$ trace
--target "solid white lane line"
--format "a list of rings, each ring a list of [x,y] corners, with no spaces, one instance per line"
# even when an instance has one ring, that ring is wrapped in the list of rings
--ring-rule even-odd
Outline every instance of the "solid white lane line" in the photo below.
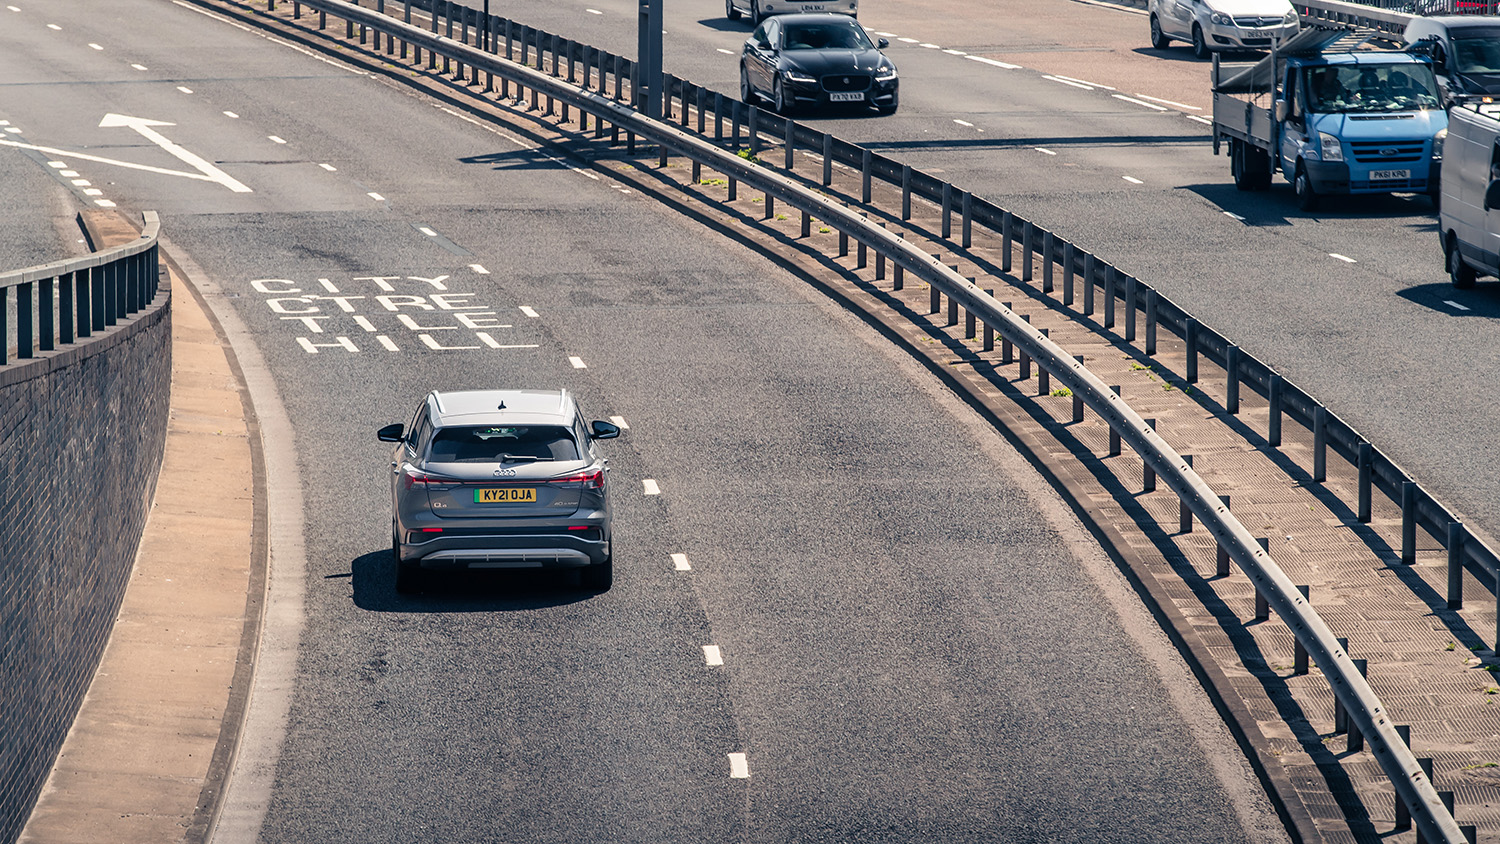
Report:
[[[1122,177],[1122,179],[1130,183],[1139,185],[1144,183],[1143,181],[1133,177],[1127,175]]]
[[[585,369],[587,366],[580,357],[574,356],[570,356],[569,359],[570,364],[576,369]]]
[[[1056,152],[1049,149],[1043,148],[1034,148],[1038,152],[1052,156],[1056,156],[1058,154]]]
[[[1162,113],[1170,110],[1166,107],[1136,99],[1125,95],[1116,93],[1112,95],[1114,98],[1154,110]]]
[[[484,275],[490,274],[486,268],[479,264],[472,264],[468,267],[477,274]]]
[[[1050,75],[1045,75],[1041,77],[1045,79],[1085,90],[1096,90],[1091,85],[1070,80]]]
[[[972,55],[966,55],[965,58],[1003,69],[1019,69],[1021,66],[980,56]]]
[[[224,115],[233,119],[238,119],[239,115],[234,112],[226,110],[222,112]]]
[[[943,52],[952,55],[959,56],[963,56],[967,55],[965,52],[953,49],[944,49]]]
[[[730,765],[730,778],[749,778],[749,773],[748,764],[745,753],[727,753]]]
[[[177,86],[176,89],[180,92],[186,94],[192,94],[193,90],[184,86]]]
[[[1100,88],[1112,91],[1117,90],[1114,87],[1066,76],[1056,75],[1056,78],[1081,84],[1096,88]]]
[[[622,429],[627,430],[630,428],[623,416],[610,416],[610,421]]]
[[[378,193],[374,192],[368,192],[367,196],[376,201],[381,202],[385,201],[384,197]]]
[[[1448,305],[1459,311],[1469,311],[1470,308],[1451,300],[1444,300],[1444,304]]]
[[[660,489],[657,482],[653,479],[643,479],[643,494],[648,495],[660,495]]]
[[[913,43],[911,44],[919,43],[918,39],[906,37],[899,37],[895,40],[905,43]]]
[[[1356,263],[1356,260],[1338,253],[1329,253],[1329,257],[1348,263]]]
[[[940,45],[933,44],[929,43],[922,43],[918,45],[925,48],[934,49],[941,49]]]
[[[336,171],[337,168],[332,165],[325,163],[320,163],[319,166],[327,171],[332,172]]]
[[[974,125],[973,123],[960,119],[954,119],[953,123],[954,122],[959,125],[972,128]]]
[[[896,38],[898,36],[894,33],[886,32],[876,32],[875,34],[882,37],[892,38]]]
[[[691,571],[691,566],[686,555],[678,553],[674,553],[670,555],[675,571]]]
[[[535,310],[527,306],[520,306],[519,308],[524,315],[530,318],[537,318],[539,315]]]
[[[715,645],[703,645],[702,648],[706,666],[721,666],[724,664],[721,652],[719,646]]]
[[[1188,119],[1193,120],[1208,125],[1212,125],[1213,121],[1208,118],[1197,115],[1188,115]]]
[[[1177,102],[1159,98],[1139,93],[1137,93],[1133,96],[1143,99],[1183,109],[1195,111],[1202,111],[1200,107],[1193,106]]]

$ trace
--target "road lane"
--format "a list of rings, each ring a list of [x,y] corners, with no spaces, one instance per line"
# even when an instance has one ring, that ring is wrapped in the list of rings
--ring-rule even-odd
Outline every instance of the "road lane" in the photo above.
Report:
[[[246,840],[803,841],[813,838],[1103,840],[1281,841],[1276,819],[1201,692],[1122,579],[1058,500],[1000,438],[887,341],[763,258],[634,193],[625,194],[384,84],[344,72],[173,4],[123,0],[108,7],[144,32],[174,32],[116,50],[108,16],[55,57],[77,83],[35,85],[11,104],[41,143],[172,165],[159,145],[99,140],[104,110],[176,123],[171,137],[253,189],[237,194],[223,185],[126,169],[111,176],[110,193],[123,209],[161,208],[169,237],[252,333],[292,422],[305,513],[306,595],[297,679],[262,828],[245,827]],[[631,430],[607,446],[617,518],[617,587],[593,597],[553,577],[479,577],[415,599],[396,596],[388,553],[388,450],[373,440],[375,426],[404,419],[425,390],[500,385],[569,387],[593,418],[625,417]],[[0,71],[32,61],[33,34],[0,34]],[[135,79],[117,52],[171,77]],[[178,39],[215,64],[210,74],[174,50]],[[705,665],[704,645],[717,645],[724,666]],[[118,73],[132,82],[104,89],[93,81]]]

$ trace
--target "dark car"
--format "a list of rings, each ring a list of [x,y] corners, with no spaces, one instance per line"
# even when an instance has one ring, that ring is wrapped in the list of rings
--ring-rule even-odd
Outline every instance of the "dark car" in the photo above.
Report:
[[[775,110],[784,114],[796,109],[846,105],[859,108],[875,107],[881,114],[893,114],[899,106],[898,77],[895,65],[879,50],[889,44],[884,38],[873,44],[858,21],[841,14],[800,14],[769,17],[754,30],[744,47],[741,60],[741,98],[747,103],[758,97],[768,99]]]

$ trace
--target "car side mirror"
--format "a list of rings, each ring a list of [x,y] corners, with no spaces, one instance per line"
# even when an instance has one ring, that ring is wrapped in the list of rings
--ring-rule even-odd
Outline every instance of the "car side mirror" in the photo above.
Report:
[[[880,50],[889,47],[889,39],[882,37],[877,40],[877,46]]]
[[[379,441],[386,442],[400,443],[405,441],[404,432],[404,425],[398,423],[383,427],[377,431],[377,437]]]
[[[1490,181],[1485,193],[1484,200],[1484,210],[1488,211],[1496,208],[1500,208],[1500,179],[1495,179]]]
[[[764,51],[768,51],[772,49],[769,40],[762,40],[756,43],[757,48]]]
[[[618,426],[611,423],[599,420],[591,421],[591,428],[592,436],[596,439],[606,439],[615,438],[620,435],[621,430]]]
[[[1278,122],[1285,122],[1289,116],[1290,108],[1288,101],[1283,99],[1275,101],[1275,117]]]

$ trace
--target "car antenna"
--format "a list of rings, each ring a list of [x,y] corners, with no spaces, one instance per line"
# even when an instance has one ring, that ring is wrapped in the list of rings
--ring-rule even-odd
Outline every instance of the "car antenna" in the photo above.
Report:
[[[505,410],[506,406],[503,400],[502,400],[497,409],[501,410]]]

